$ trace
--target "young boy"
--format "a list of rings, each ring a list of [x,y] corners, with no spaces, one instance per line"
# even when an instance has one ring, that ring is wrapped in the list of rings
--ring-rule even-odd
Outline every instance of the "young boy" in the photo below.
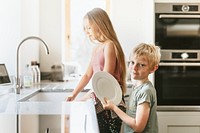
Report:
[[[136,81],[134,88],[131,94],[130,93],[130,98],[127,106],[126,113],[125,113],[119,109],[119,108],[106,98],[105,97],[104,102],[102,102],[104,109],[107,109],[112,110],[121,118],[124,123],[124,133],[133,133],[137,132],[150,133],[158,133],[158,128],[157,113],[156,108],[157,110],[157,102],[156,91],[154,87],[148,78],[149,74],[155,72],[158,68],[161,56],[159,47],[151,44],[147,44],[143,43],[138,45],[133,49],[133,50],[130,56],[130,62],[129,67],[131,74],[131,78]]]

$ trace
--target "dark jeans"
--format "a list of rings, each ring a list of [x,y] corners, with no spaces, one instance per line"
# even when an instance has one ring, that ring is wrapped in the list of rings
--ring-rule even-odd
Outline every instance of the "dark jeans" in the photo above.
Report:
[[[111,111],[109,110],[104,110],[104,111],[97,114],[97,116],[99,127],[100,133],[120,133],[121,125],[122,125],[122,121],[119,117],[113,118],[111,116]],[[125,112],[125,108],[121,106],[118,107]]]

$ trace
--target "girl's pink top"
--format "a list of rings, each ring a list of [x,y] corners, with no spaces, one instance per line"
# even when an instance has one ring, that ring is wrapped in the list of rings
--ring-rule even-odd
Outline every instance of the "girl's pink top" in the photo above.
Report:
[[[104,52],[104,47],[102,50],[97,52],[97,53],[93,55],[91,63],[93,69],[93,73],[100,72],[98,71],[103,71],[105,61]],[[115,68],[114,75],[113,75],[119,83],[120,85],[120,65],[118,65],[119,61],[118,63],[117,61],[116,66],[111,66]]]

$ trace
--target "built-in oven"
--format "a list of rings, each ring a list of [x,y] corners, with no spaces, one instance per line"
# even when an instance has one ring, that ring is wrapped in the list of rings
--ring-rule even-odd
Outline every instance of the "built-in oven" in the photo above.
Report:
[[[166,50],[162,52],[165,55],[159,66],[159,68],[155,73],[155,88],[157,89],[158,105],[200,105],[200,51],[189,50],[185,51],[185,50],[181,51],[171,50]],[[183,59],[184,57],[193,58],[191,59]],[[190,61],[193,60],[199,58],[198,61]],[[175,60],[177,61],[173,61],[173,59]]]
[[[162,105],[171,106],[187,105],[189,106],[193,105],[197,106],[200,105],[200,3],[191,3],[193,4],[185,3],[155,3],[155,41],[156,45],[160,46],[161,50],[161,61],[158,69],[155,73],[155,87],[157,91],[158,106]]]

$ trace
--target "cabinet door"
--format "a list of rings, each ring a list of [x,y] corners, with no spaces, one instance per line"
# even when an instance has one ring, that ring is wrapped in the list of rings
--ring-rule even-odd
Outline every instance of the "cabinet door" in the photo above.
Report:
[[[200,133],[200,112],[158,112],[158,116],[159,130],[160,133]]]
[[[16,133],[16,115],[12,114],[0,114],[0,129],[1,131],[0,132],[3,133]]]
[[[61,133],[61,116],[59,115],[39,115],[35,114],[31,115],[27,114],[29,115],[20,115],[20,133],[46,133],[44,132],[48,129],[47,128],[51,131],[49,132],[56,133]]]
[[[39,131],[39,116],[37,115],[19,115],[19,125],[20,133],[38,133]]]
[[[191,126],[179,125],[177,126],[168,126],[168,133],[200,133],[200,127],[198,126]]]

